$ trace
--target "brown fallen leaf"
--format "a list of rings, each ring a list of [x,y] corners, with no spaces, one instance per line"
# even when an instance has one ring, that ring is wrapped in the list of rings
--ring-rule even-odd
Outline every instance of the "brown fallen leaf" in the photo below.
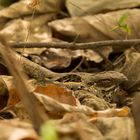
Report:
[[[39,138],[33,129],[32,125],[28,123],[21,121],[20,121],[16,119],[14,119],[10,120],[0,121],[0,133],[1,131],[0,139],[3,140],[24,140],[22,139],[26,140],[24,139],[29,140],[38,140]]]
[[[19,103],[19,97],[16,89],[13,81],[13,77],[12,76],[8,76],[2,75],[2,78],[6,84],[8,92],[9,95],[7,96],[9,96],[8,99],[7,105],[9,106],[10,105],[15,105],[18,101]]]
[[[12,76],[4,76],[3,74],[2,78],[6,84],[8,92],[8,99],[7,106],[14,105],[16,104],[20,101],[18,92],[14,83],[13,78]],[[34,84],[35,86],[35,80],[29,80],[27,83],[29,84],[27,85],[31,87],[29,88],[33,91],[35,87]]]
[[[69,12],[71,15],[72,16],[76,16],[93,15],[99,13],[107,12],[112,11],[118,10],[121,9],[126,9],[130,8],[139,7],[140,5],[140,1],[136,0],[120,0],[116,1],[112,0],[88,0],[84,1],[78,0],[74,1],[76,0],[67,0],[66,3],[67,8]]]
[[[29,80],[28,82],[28,86],[31,85],[30,88],[32,91],[37,92],[41,94],[47,95],[48,96],[62,103],[68,104],[71,105],[76,106],[76,102],[77,102],[74,96],[73,95],[72,91],[60,86],[56,84],[49,84],[45,86],[37,85],[36,84],[35,80]],[[18,92],[11,76],[2,76],[2,77],[4,80],[7,86],[9,93],[9,97],[7,105],[9,106],[10,105],[14,105],[16,104],[20,101],[19,97]]]
[[[82,105],[78,106],[72,106],[67,104],[63,104],[47,96],[41,95],[43,94],[36,94],[38,93],[35,94],[36,96],[43,105],[47,111],[56,115],[58,115],[58,114],[62,116],[67,113],[78,112],[80,112],[90,117],[96,118],[99,117],[99,118],[102,117],[125,117],[129,115],[130,111],[131,110],[127,107],[125,107],[117,109],[113,108],[115,109],[108,109],[101,111],[96,111],[91,108],[87,106]]]
[[[96,117],[128,117],[129,113],[130,113],[130,109],[126,106],[125,107],[117,109],[109,109],[101,111],[97,111],[94,115],[93,113],[93,119]]]
[[[126,140],[124,139],[131,140],[136,140],[136,133],[133,119],[130,117],[112,117],[110,118],[98,118],[96,122],[97,123],[94,123],[103,135],[104,136],[104,140]]]
[[[91,126],[91,123],[87,122],[88,117],[86,116],[82,113],[67,113],[60,121],[60,123],[58,127],[57,125],[58,131],[62,136],[69,135],[70,139],[71,140],[76,140],[77,138],[77,137],[81,140],[104,140],[102,133],[101,133],[97,127],[93,124]],[[76,139],[75,137],[76,135]]]
[[[8,105],[7,103],[8,106],[17,104],[20,100],[17,90],[15,87],[11,87],[10,92],[9,90],[9,94]]]
[[[45,50],[47,51],[42,52],[40,58],[41,58],[41,62],[46,68],[53,69],[59,69],[57,70],[61,69],[66,68],[70,66],[72,60],[70,59],[72,59],[70,53],[69,55],[69,50],[65,50],[64,48],[64,50],[60,49],[56,49],[52,48],[50,49]]]
[[[57,33],[57,36],[56,37],[61,39],[62,40],[67,41],[71,41],[71,43],[78,34],[79,36],[76,41],[79,42],[89,42],[105,40],[120,40],[125,39],[127,33],[125,32],[120,28],[116,29],[117,30],[112,31],[112,28],[118,26],[118,23],[123,14],[127,13],[128,17],[127,18],[126,23],[130,28],[132,32],[131,31],[131,35],[128,35],[127,38],[130,39],[136,39],[140,37],[139,31],[140,27],[139,20],[140,10],[138,9],[126,9],[128,10],[123,10],[111,12],[104,14],[99,14],[95,16],[89,16],[77,17],[67,18],[50,22],[49,25],[51,27],[53,31],[53,33],[54,37]]]
[[[140,66],[139,68],[140,60],[140,55],[139,51],[138,51],[135,49],[132,48],[125,51],[125,61],[124,65],[123,65],[119,68],[118,69],[116,65],[116,70],[124,74],[128,79],[129,80],[125,82],[124,85],[124,89],[127,90],[131,91],[135,91],[139,90],[140,80]]]
[[[1,9],[0,18],[0,22],[3,18],[4,19],[10,18],[8,19],[22,17],[20,16],[32,15],[33,9],[30,7],[28,6],[34,1],[32,0],[23,0],[25,1],[20,1],[13,4],[9,6],[9,7],[2,10]],[[43,0],[38,0],[40,1],[39,2],[36,7],[36,12],[34,12],[38,14],[43,13],[41,14],[48,13],[58,13],[60,9],[64,6],[64,4],[63,0],[54,0],[56,1],[48,0],[49,1]],[[33,7],[35,4],[37,3],[33,3]],[[37,0],[35,0],[37,1],[39,1]]]
[[[96,111],[91,108],[87,106],[82,105],[76,106],[74,106],[66,104],[61,103],[55,100],[54,99],[42,94],[38,93],[35,94],[37,98],[41,103],[45,109],[48,114],[50,118],[54,119],[58,119],[62,118],[65,114],[70,113],[76,112],[78,113],[82,113],[86,115],[89,119],[87,120],[90,122],[95,122],[98,118],[102,118],[119,117],[127,117],[129,115],[130,111],[131,110],[127,107],[120,108],[116,109],[108,109],[101,111]],[[19,103],[14,106],[15,107],[4,109],[6,110],[1,111],[1,114],[7,112],[13,112],[14,115],[22,119],[28,120],[28,116],[26,112],[24,109],[23,105],[20,103]]]
[[[37,42],[50,41],[51,39],[51,33],[48,28],[45,24],[54,17],[54,14],[46,14],[37,16],[35,14],[33,21],[32,19],[32,23],[30,26],[30,22],[31,22],[29,17],[24,19],[14,19],[9,21],[7,26],[3,27],[0,27],[3,29],[0,32],[0,33],[5,35],[8,41],[12,42],[10,41],[24,42],[25,37],[26,39],[26,34],[30,27],[30,36],[28,37],[28,41],[31,42]],[[29,52],[27,48],[25,52],[26,54],[26,51]],[[22,52],[21,49],[16,49],[19,50],[21,52]],[[19,26],[20,28],[20,33],[19,30]],[[14,36],[11,34],[15,34]],[[7,31],[11,30],[10,31],[10,32]],[[35,51],[31,52],[34,53],[34,52]]]
[[[106,40],[114,40],[131,39],[135,39],[140,38],[140,36],[139,32],[137,32],[140,28],[138,17],[139,17],[140,10],[138,9],[126,9],[128,10],[123,10],[111,12],[104,14],[99,14],[95,16],[91,15],[86,16],[78,17],[67,18],[59,20],[55,20],[48,23],[48,24],[52,30],[54,38],[61,39],[61,40],[69,42],[73,42],[77,35],[79,35],[76,41],[76,42],[80,43],[101,41]],[[78,56],[84,57],[89,60],[98,63],[100,63],[103,59],[97,52],[90,50],[85,51],[77,50],[79,51],[74,51],[73,56]],[[122,29],[118,26],[120,18],[126,13],[128,15],[126,21],[125,19],[125,24],[128,25],[129,29],[131,30],[131,34],[128,33]],[[98,51],[106,58],[108,58],[109,54],[113,51],[108,45],[108,48],[102,48],[102,49]],[[69,55],[64,55],[66,56],[64,57],[69,56],[69,59],[74,57],[70,56],[70,52],[71,52],[73,51],[69,51]],[[118,27],[117,29],[113,30],[112,29],[116,27]]]
[[[33,91],[36,92],[37,92],[48,96],[60,102],[61,103],[70,104],[68,105],[76,106],[76,100],[74,96],[73,95],[72,91],[62,87],[55,84],[49,84],[46,86],[37,86],[35,90]]]

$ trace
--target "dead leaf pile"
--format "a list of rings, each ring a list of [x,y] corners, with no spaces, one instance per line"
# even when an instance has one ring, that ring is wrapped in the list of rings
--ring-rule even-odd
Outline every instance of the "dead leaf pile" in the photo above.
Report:
[[[21,140],[25,139],[36,140],[95,140],[134,140],[139,139],[140,129],[139,120],[140,112],[139,108],[140,100],[139,96],[140,82],[140,51],[139,47],[140,43],[140,26],[139,22],[140,12],[140,0],[120,0],[116,1],[110,0],[88,0],[84,1],[78,0],[12,0],[10,1],[0,0],[0,75],[0,128],[1,132],[0,139],[7,140]],[[94,46],[95,42],[101,44],[99,47],[87,49],[89,43]],[[113,43],[117,40],[127,42],[123,47],[121,44],[114,45]],[[112,45],[103,45],[103,44],[112,40]],[[79,45],[86,47],[81,49],[74,48]],[[129,44],[128,40],[136,42],[132,45]]]

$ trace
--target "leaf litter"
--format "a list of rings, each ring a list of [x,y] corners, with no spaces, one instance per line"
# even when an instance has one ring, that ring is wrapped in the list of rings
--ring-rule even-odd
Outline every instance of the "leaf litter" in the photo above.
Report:
[[[65,42],[72,42],[72,45],[77,43],[98,42],[108,40],[124,40],[139,39],[139,26],[138,22],[139,12],[139,3],[137,0],[127,3],[125,0],[116,2],[114,9],[112,9],[113,1],[101,1],[97,2],[88,0],[85,6],[84,2],[78,3],[71,0],[56,0],[58,1],[33,0],[29,1],[23,0],[8,4],[10,6],[3,7],[0,14],[0,32],[1,36],[0,43],[0,57],[1,69],[6,67],[11,74],[4,75],[0,70],[1,75],[0,84],[0,128],[2,133],[0,139],[11,140],[17,140],[28,139],[37,140],[41,139],[48,140],[64,140],[68,139],[73,140],[83,140],[90,139],[105,140],[109,139],[114,140],[124,140],[122,139],[134,140],[139,139],[139,132],[140,128],[139,121],[139,78],[139,45],[135,44],[130,48],[126,48],[122,46],[122,49],[112,49],[112,46],[107,46],[93,50],[86,49],[82,50],[71,50],[67,48],[63,49],[49,48],[26,48],[26,44],[23,48],[10,48],[10,43],[33,42],[39,42],[41,47],[41,42],[54,42],[58,43]],[[131,30],[131,34],[123,30],[119,26],[116,30],[112,30],[119,22],[122,26],[127,25]],[[104,5],[101,9],[97,9],[98,5]],[[125,20],[125,13],[127,13],[127,20]],[[94,5],[92,9],[90,7]]]

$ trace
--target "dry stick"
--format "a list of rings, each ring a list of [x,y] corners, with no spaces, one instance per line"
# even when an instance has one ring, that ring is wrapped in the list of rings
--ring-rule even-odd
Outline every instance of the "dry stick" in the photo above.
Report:
[[[81,65],[84,61],[85,59],[85,57],[82,57],[82,58],[78,65],[73,69],[70,71],[72,72],[76,71]]]
[[[57,42],[40,43],[14,43],[10,45],[13,46],[11,47],[18,48],[22,47],[26,45],[26,48],[35,48],[33,47],[37,48],[37,47],[39,48],[44,47],[49,48],[53,48],[70,49],[74,50],[81,49],[90,49],[94,50],[105,60],[106,64],[108,64],[109,69],[112,69],[114,67],[112,63],[105,57],[103,57],[105,56],[101,54],[99,50],[103,47],[106,46],[113,46],[111,47],[115,50],[113,51],[122,51],[132,46],[132,45],[136,45],[140,44],[140,39],[135,39],[131,40],[115,40],[101,41],[97,42],[83,43],[78,43],[74,42],[70,43],[66,42],[59,42],[55,43]]]
[[[140,39],[133,39],[129,40],[116,40],[100,41],[96,42],[82,43],[76,43],[60,42],[50,42],[44,43],[46,42],[42,43],[11,43],[10,46],[14,48],[21,48],[25,46],[26,44],[26,48],[42,48],[44,47],[49,48],[53,48],[70,49],[74,50],[83,49],[90,49],[95,50],[101,48],[105,46],[113,46],[111,47],[115,50],[123,50],[135,45],[140,45]]]
[[[28,88],[25,83],[25,78],[23,74],[20,70],[20,66],[16,63],[19,59],[15,59],[13,51],[10,48],[4,40],[1,40],[0,45],[0,52],[5,62],[8,67],[9,71],[10,71],[14,78],[15,82],[19,95],[20,98],[22,102],[23,103],[26,110],[29,115],[30,118],[36,131],[38,132],[40,127],[47,119],[48,118],[45,112],[45,110],[34,94],[30,92]]]

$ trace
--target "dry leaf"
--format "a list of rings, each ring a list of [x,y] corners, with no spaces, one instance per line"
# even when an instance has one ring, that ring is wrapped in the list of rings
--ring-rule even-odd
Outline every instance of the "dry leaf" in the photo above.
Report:
[[[56,33],[57,35],[56,37],[61,39],[65,41],[73,41],[77,35],[79,35],[76,41],[79,42],[89,42],[105,40],[125,39],[127,33],[123,31],[123,30],[119,28],[117,30],[113,30],[112,32],[112,28],[116,27],[118,24],[120,17],[125,13],[129,14],[128,15],[127,21],[126,21],[132,32],[130,36],[129,34],[127,37],[129,39],[140,38],[140,33],[138,32],[140,28],[139,20],[138,20],[140,16],[140,10],[138,9],[130,9],[126,10],[123,10],[111,12],[104,14],[99,14],[95,16],[87,16],[79,17],[67,18],[60,20],[56,20],[49,23],[49,26],[53,29],[54,37]]]
[[[118,1],[110,0],[88,0],[84,1],[78,0],[74,1],[76,0],[67,0],[66,3],[67,8],[69,12],[71,15],[72,16],[76,16],[91,15],[103,12],[112,11],[122,9],[126,9],[130,8],[139,7],[140,5],[140,1],[136,0],[116,0]]]
[[[123,139],[132,140],[136,140],[136,135],[134,123],[132,118],[128,117],[116,117],[112,118],[98,118],[96,122],[97,123],[94,123],[103,135],[104,136],[104,140],[125,140]]]
[[[49,49],[42,53],[42,57],[41,55],[43,65],[47,67],[48,68],[54,69],[58,69],[58,70],[60,69],[69,67],[72,63],[73,62],[75,62],[75,60],[80,58],[84,58],[90,61],[93,61],[97,63],[100,63],[103,59],[97,52],[90,50],[76,50],[72,51],[74,50],[58,49],[53,48]],[[100,52],[101,53],[106,57],[108,57],[111,52],[112,52],[112,48],[110,47],[105,47],[107,48],[103,48]]]
[[[72,106],[67,104],[63,104],[47,96],[41,95],[43,94],[36,94],[38,93],[35,94],[36,96],[43,105],[47,111],[56,115],[58,115],[58,114],[63,116],[64,114],[74,112],[80,112],[90,117],[119,117],[117,116],[121,117],[125,117],[128,116],[129,112],[130,114],[130,109],[128,107],[124,107],[119,109],[109,109],[101,111],[96,111],[91,108],[87,106],[82,105],[78,106]]]
[[[43,60],[41,60],[44,66],[50,69],[58,69],[67,68],[71,63],[71,57],[69,53],[69,50],[56,49],[52,48],[50,49],[48,49],[41,54],[41,59]]]
[[[76,106],[76,100],[74,96],[73,95],[72,91],[69,90],[55,84],[49,84],[46,86],[37,86],[35,90],[33,91],[36,92],[37,92],[48,96],[62,103],[68,104],[71,105]]]
[[[1,9],[0,16],[0,21],[4,19],[10,18],[9,19],[17,18],[23,16],[32,15],[33,11],[33,9],[28,5],[33,2],[31,1],[33,0],[23,0],[18,2],[17,2],[9,6],[9,7],[2,10]],[[42,14],[47,13],[58,13],[61,8],[64,5],[63,0],[39,0],[39,3],[37,4],[35,9],[36,11],[35,13],[39,14],[42,13]]]
[[[26,37],[27,37],[27,33],[29,32],[28,41],[31,42],[40,42],[51,41],[52,34],[51,33],[51,32],[46,24],[48,21],[52,19],[55,15],[53,14],[43,14],[45,15],[34,16],[34,19],[30,20],[32,19],[30,17],[22,19],[11,20],[6,24],[3,27],[3,29],[1,29],[0,33],[5,35],[4,36],[8,39],[6,40],[10,42],[16,41],[14,42],[24,42]],[[31,22],[31,20],[32,21],[32,25]]]
[[[102,134],[96,126],[92,124],[92,125],[86,120],[89,118],[82,113],[67,113],[63,118],[62,120],[61,118],[60,124],[58,127],[57,125],[59,133],[65,136],[67,133],[67,135],[70,134],[69,137],[73,140],[78,138],[74,138],[75,135],[81,138],[78,139],[83,140],[95,140],[93,139],[100,140],[104,140],[103,136]]]
[[[25,139],[28,140],[26,139],[34,140],[38,140],[38,137],[32,126],[28,123],[26,123],[22,121],[20,121],[16,119],[14,119],[10,120],[0,121],[0,133],[1,131],[0,139],[3,140],[21,140]]]
[[[140,66],[139,68],[140,64],[139,66],[140,62],[140,53],[134,49],[129,49],[125,51],[125,61],[124,65],[121,68],[117,69],[116,67],[116,71],[117,70],[125,75],[128,79],[128,81],[124,83],[124,88],[128,90],[128,89],[132,91],[134,91],[138,90],[140,83]]]
[[[12,76],[2,76],[3,79],[6,84],[8,90],[9,96],[7,105],[9,106],[10,105],[14,105],[18,103],[20,101],[19,94],[14,83],[13,78]],[[33,91],[35,88],[35,80],[30,80],[26,83],[28,83],[28,88],[29,86],[31,91]]]
[[[53,36],[64,41],[72,42],[76,37],[76,42],[90,42],[108,40],[120,40],[128,38],[126,39],[135,39],[140,38],[140,33],[138,32],[140,28],[139,20],[140,10],[138,9],[129,9],[125,10],[116,11],[104,14],[99,14],[95,16],[87,16],[79,17],[67,18],[50,22],[49,25],[52,28]],[[72,58],[81,56],[86,58],[97,63],[101,62],[103,59],[97,52],[90,50],[82,51],[84,50],[78,50],[73,52],[68,50],[67,55],[69,51],[69,58]],[[115,27],[119,25],[118,24],[119,20],[124,13],[128,13],[128,17],[126,23],[129,27],[131,30],[131,34],[128,33],[120,28],[115,29],[117,30],[111,30]],[[107,47],[109,48],[103,48],[100,52],[107,58],[112,51],[111,47]]]
[[[128,117],[129,113],[130,115],[130,110],[126,105],[125,107],[117,109],[109,109],[101,111],[98,111],[94,114],[93,114],[93,118],[91,118],[91,120],[94,119],[94,117]]]

